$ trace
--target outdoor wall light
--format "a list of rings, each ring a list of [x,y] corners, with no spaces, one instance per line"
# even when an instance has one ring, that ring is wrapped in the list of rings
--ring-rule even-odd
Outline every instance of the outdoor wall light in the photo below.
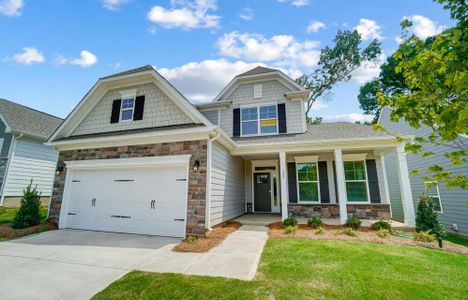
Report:
[[[198,172],[198,170],[200,166],[200,162],[197,160],[196,160],[193,165],[193,172],[196,172],[194,173]]]

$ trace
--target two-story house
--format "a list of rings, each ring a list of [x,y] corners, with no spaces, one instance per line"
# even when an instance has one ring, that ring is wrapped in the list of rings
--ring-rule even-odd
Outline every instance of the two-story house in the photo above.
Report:
[[[303,106],[310,94],[279,70],[259,67],[237,76],[209,103],[193,105],[150,65],[99,79],[47,142],[59,151],[59,160],[49,215],[60,227],[173,236],[201,235],[211,227],[249,212],[262,213],[279,213],[284,220],[287,216],[335,218],[344,223],[350,214],[366,219],[392,218],[384,154],[395,153],[399,180],[400,198],[404,213],[404,221],[410,226],[414,225],[414,210],[404,148],[392,135],[373,131],[369,126],[347,123],[334,123],[319,125],[307,125]]]

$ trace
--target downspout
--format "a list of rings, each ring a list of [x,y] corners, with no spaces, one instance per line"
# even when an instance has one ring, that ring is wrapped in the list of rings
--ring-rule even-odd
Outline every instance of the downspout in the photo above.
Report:
[[[205,229],[210,230],[211,230],[210,221],[211,223],[211,215],[210,217],[211,209],[211,182],[212,160],[212,143],[220,137],[221,133],[219,132],[212,138],[208,139],[207,150],[207,168],[206,177],[207,175],[206,182],[206,199],[205,220]]]

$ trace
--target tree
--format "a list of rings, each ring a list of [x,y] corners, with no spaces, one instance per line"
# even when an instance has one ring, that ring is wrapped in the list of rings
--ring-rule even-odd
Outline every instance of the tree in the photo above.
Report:
[[[40,223],[40,204],[41,206],[40,198],[40,194],[37,190],[37,186],[33,186],[32,179],[30,183],[23,191],[23,194],[20,207],[14,218],[13,222],[12,227],[16,229],[20,229],[29,227],[37,225]]]
[[[416,217],[416,228],[415,228],[417,232],[424,231],[430,231],[436,237],[439,242],[439,246],[442,247],[442,238],[445,234],[445,228],[441,223],[439,219],[439,215],[435,208],[433,200],[429,195],[423,194],[420,198],[417,206]]]
[[[343,31],[339,30],[333,41],[336,44],[332,47],[326,47],[321,50],[320,58],[318,63],[318,67],[309,75],[303,75],[295,80],[297,83],[307,89],[311,92],[307,104],[306,114],[307,116],[314,102],[326,92],[330,90],[336,83],[343,81],[349,81],[352,77],[352,72],[359,68],[363,62],[374,61],[381,55],[380,43],[376,38],[365,48],[361,50],[361,36],[356,30],[352,31],[347,30]]]
[[[324,117],[312,117],[306,116],[306,120],[307,124],[311,125],[315,125],[322,124],[323,118]]]
[[[456,168],[466,163],[468,152],[465,138],[459,138],[468,134],[468,44],[467,9],[464,1],[448,0],[437,0],[451,10],[451,15],[459,21],[455,27],[446,30],[436,36],[429,42],[420,40],[412,31],[412,23],[408,20],[403,20],[401,24],[403,31],[404,41],[392,56],[398,63],[394,71],[403,76],[407,91],[398,91],[390,95],[381,92],[377,93],[379,105],[392,107],[391,120],[397,122],[402,119],[408,122],[411,127],[416,128],[426,126],[432,129],[428,137],[416,137],[412,143],[406,144],[406,150],[427,157],[434,155],[424,147],[431,144],[444,145],[453,150],[444,154]],[[459,187],[463,189],[468,189],[468,178],[462,174],[458,174],[439,165],[432,165],[425,170],[431,175],[422,178],[446,183],[447,187]],[[375,128],[382,129],[382,125]]]

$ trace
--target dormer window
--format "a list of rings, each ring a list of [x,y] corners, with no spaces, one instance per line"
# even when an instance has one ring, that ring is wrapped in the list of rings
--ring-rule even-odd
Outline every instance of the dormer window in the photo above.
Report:
[[[123,121],[128,121],[133,120],[134,109],[135,105],[135,98],[124,98],[126,99],[122,99],[121,108],[121,113],[120,120]]]
[[[244,136],[271,134],[278,134],[277,105],[267,105],[265,106],[253,107],[241,108],[241,135]]]

